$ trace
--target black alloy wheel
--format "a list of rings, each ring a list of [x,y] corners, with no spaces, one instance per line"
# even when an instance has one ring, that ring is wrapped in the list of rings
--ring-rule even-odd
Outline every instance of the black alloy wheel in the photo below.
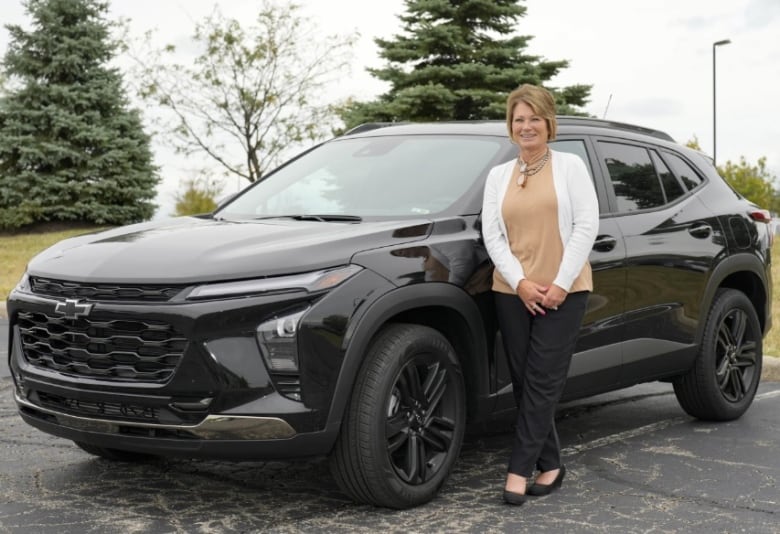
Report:
[[[752,402],[759,384],[762,366],[762,332],[758,317],[752,303],[743,292],[732,289],[720,289],[716,294],[705,324],[702,339],[694,365],[687,373],[674,381],[674,391],[681,406],[689,415],[706,420],[723,421],[736,419],[746,411]]]
[[[448,387],[450,369],[431,354],[420,354],[406,364],[397,377],[388,401],[385,434],[388,455],[397,475],[407,484],[422,484],[432,479],[441,468],[452,446],[457,416],[454,387]]]
[[[331,470],[341,489],[354,500],[390,508],[403,509],[428,502],[439,492],[460,452],[466,421],[465,390],[459,362],[451,345],[441,333],[424,325],[395,324],[384,328],[374,341],[357,376],[350,401],[342,423],[340,434],[331,456]]]
[[[757,346],[756,337],[758,333],[749,328],[749,319],[747,313],[739,308],[735,308],[723,317],[717,330],[717,344],[715,349],[716,359],[716,379],[721,392],[726,400],[733,403],[738,402],[745,398],[755,377],[757,369]]]

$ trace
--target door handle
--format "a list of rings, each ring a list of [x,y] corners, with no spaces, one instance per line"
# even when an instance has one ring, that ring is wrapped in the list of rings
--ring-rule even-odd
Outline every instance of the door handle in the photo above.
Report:
[[[696,238],[702,239],[707,238],[712,234],[712,228],[709,224],[703,223],[692,225],[692,226],[688,228],[688,233],[692,236]]]
[[[608,252],[614,249],[618,241],[613,237],[609,235],[598,235],[593,245],[592,249],[599,252]]]

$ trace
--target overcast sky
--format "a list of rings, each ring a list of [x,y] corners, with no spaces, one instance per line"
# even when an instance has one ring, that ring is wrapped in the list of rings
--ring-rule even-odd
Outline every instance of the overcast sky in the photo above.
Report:
[[[780,116],[778,100],[780,93],[780,0],[655,0],[643,2],[620,0],[526,0],[527,13],[518,23],[516,33],[533,36],[527,52],[552,60],[568,60],[571,64],[550,85],[559,86],[583,83],[592,85],[591,100],[584,110],[593,115],[665,130],[682,144],[696,136],[705,152],[713,154],[713,42],[730,38],[731,44],[717,47],[717,156],[719,162],[744,156],[752,163],[764,155],[771,172],[780,178]],[[366,66],[381,66],[373,40],[377,37],[389,38],[400,31],[398,16],[404,11],[404,0],[298,0],[302,15],[314,18],[323,32],[330,34],[361,34],[355,50],[351,77],[333,89],[335,97],[369,99],[385,91],[385,86],[363,71]],[[166,43],[183,43],[192,33],[195,23],[209,14],[216,2],[212,0],[111,0],[111,15],[131,19],[131,33],[138,35],[155,28]],[[187,163],[156,147],[157,161],[166,180],[158,200],[168,212],[180,178],[187,178]],[[260,2],[248,0],[223,0],[218,3],[226,16],[249,21]],[[27,25],[21,0],[0,0],[0,20],[6,23]],[[4,27],[0,29],[0,53],[6,49],[8,36]]]

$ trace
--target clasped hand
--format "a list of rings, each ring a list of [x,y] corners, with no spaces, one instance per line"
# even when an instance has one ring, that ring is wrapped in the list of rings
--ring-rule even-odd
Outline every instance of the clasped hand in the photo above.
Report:
[[[563,303],[568,293],[558,286],[553,284],[548,286],[541,285],[526,279],[522,279],[518,285],[516,290],[519,297],[532,315],[540,314],[545,315],[546,309],[555,310]]]

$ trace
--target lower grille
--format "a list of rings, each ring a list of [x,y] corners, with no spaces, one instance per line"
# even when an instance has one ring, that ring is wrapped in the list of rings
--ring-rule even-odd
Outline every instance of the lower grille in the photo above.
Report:
[[[42,392],[37,392],[37,396],[41,406],[72,415],[88,417],[98,417],[116,420],[139,421],[150,423],[159,423],[158,412],[157,408],[123,403],[79,400]]]
[[[20,312],[18,324],[20,330],[23,352],[26,361],[34,366],[73,375],[127,381],[160,383],[169,379],[182,358],[187,342],[170,324],[158,321],[132,319],[114,320],[100,320],[91,316],[73,319],[36,312]]]

